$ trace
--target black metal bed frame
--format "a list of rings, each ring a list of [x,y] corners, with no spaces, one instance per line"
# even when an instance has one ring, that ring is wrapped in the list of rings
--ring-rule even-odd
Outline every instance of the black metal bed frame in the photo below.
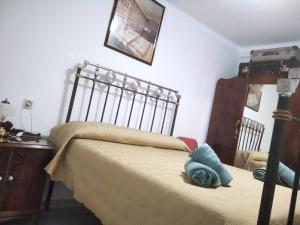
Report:
[[[262,150],[260,148],[265,129],[265,126],[262,124],[257,122],[257,121],[250,119],[246,117],[243,117],[241,121],[239,137],[237,148],[237,150],[241,151],[245,150],[252,151],[258,151]]]
[[[92,110],[92,106],[93,98],[95,95],[96,84],[104,85],[100,91],[105,95],[100,117],[99,122],[106,122],[117,125],[121,112],[121,106],[127,91],[127,96],[132,100],[129,104],[130,111],[128,116],[125,120],[125,126],[130,128],[134,108],[139,101],[142,111],[137,116],[137,121],[138,126],[133,127],[140,130],[147,130],[151,132],[158,132],[162,134],[173,135],[178,109],[181,97],[176,90],[169,88],[120,72],[119,71],[95,64],[85,60],[83,64],[78,65],[72,90],[70,102],[65,123],[71,121],[72,114],[78,89],[80,80],[90,81],[92,85],[87,87],[90,91],[86,112],[84,116],[84,121],[88,121]],[[107,112],[107,107],[110,95],[114,94],[113,89],[120,92],[117,103],[117,108],[112,121],[104,121],[105,115],[109,113],[112,116],[113,112]],[[55,182],[51,180],[44,208],[49,209]],[[145,115],[146,109],[150,110],[149,116],[151,121],[149,126],[144,129],[143,124],[147,118]],[[167,112],[174,114],[169,116],[170,120],[170,124],[169,129],[166,129]],[[161,118],[158,117],[158,110],[160,102],[162,103],[161,110]],[[157,120],[158,122],[158,129],[154,130],[154,125]],[[143,100],[138,101],[138,96],[142,96]],[[155,100],[152,103],[149,99]]]
[[[163,133],[165,125],[166,116],[168,109],[168,105],[171,104],[175,106],[173,116],[171,122],[171,128],[169,134],[173,134],[176,118],[180,100],[180,96],[177,91],[131,76],[127,74],[85,61],[83,65],[79,65],[77,69],[76,76],[73,88],[69,107],[67,115],[66,122],[70,122],[79,80],[81,78],[92,81],[92,85],[86,113],[85,116],[85,121],[89,120],[90,111],[95,89],[96,83],[104,84],[107,88],[106,90],[104,103],[102,109],[100,122],[103,122],[109,96],[112,87],[122,90],[121,91],[117,105],[117,110],[114,119],[113,124],[117,124],[120,108],[125,91],[133,93],[130,108],[130,112],[127,121],[127,127],[131,126],[130,125],[132,114],[136,101],[136,96],[140,95],[144,97],[143,105],[143,109],[140,117],[138,129],[141,129],[144,119],[145,110],[147,106],[147,102],[149,98],[154,99],[154,107],[151,124],[149,131],[152,132],[159,102],[165,103],[162,123],[159,132]],[[280,150],[282,147],[281,137],[287,121],[293,120],[299,123],[300,119],[287,115],[289,103],[289,98],[280,96],[277,109],[274,114],[275,121],[272,138],[264,185],[258,218],[257,225],[265,225],[269,224],[276,183],[276,178],[278,169]],[[294,218],[295,208],[299,186],[300,167],[298,166],[296,171],[291,200],[287,225],[292,225]],[[49,208],[54,185],[54,181],[51,181],[45,205],[46,208]],[[90,73],[90,68],[94,68],[94,72]],[[297,160],[300,165],[300,153]],[[119,85],[117,76],[121,77]],[[83,75],[84,71],[88,74]]]
[[[300,119],[293,116],[289,110],[290,96],[286,96],[280,94],[278,102],[277,109],[273,114],[273,118],[275,119],[274,127],[272,136],[269,154],[266,170],[265,180],[264,182],[260,205],[258,218],[257,225],[268,225],[270,221],[276,185],[280,156],[282,149],[284,149],[283,142],[282,143],[283,132],[286,128],[286,124],[292,121],[300,123]],[[287,225],[294,225],[295,210],[297,201],[297,197],[299,188],[300,168],[300,154],[298,151],[297,162],[297,167],[295,173],[294,181],[292,191],[288,216]]]
[[[89,100],[85,117],[85,121],[87,121],[89,117],[95,89],[95,85],[98,83],[102,84],[106,86],[105,100],[102,108],[101,117],[99,122],[104,122],[104,116],[107,112],[106,109],[109,97],[112,92],[112,88],[119,90],[121,90],[114,119],[114,121],[109,121],[115,125],[116,125],[120,114],[120,108],[126,91],[132,93],[132,98],[129,115],[126,123],[126,127],[130,127],[130,123],[132,119],[132,115],[135,104],[136,105],[138,96],[142,96],[143,98],[142,112],[139,119],[138,128],[140,131],[145,120],[145,111],[147,107],[153,106],[152,104],[149,104],[149,99],[154,100],[154,107],[151,120],[151,125],[148,130],[152,132],[154,128],[154,123],[157,118],[157,110],[160,102],[164,104],[163,116],[160,129],[156,131],[162,133],[164,132],[166,123],[166,116],[170,105],[174,105],[174,110],[170,130],[166,133],[171,136],[173,135],[178,108],[181,96],[178,93],[178,91],[129,75],[115,70],[85,61],[83,65],[80,64],[77,69],[76,76],[66,119],[66,123],[70,121],[74,105],[75,98],[79,82],[79,79],[84,79],[92,81],[92,85]]]

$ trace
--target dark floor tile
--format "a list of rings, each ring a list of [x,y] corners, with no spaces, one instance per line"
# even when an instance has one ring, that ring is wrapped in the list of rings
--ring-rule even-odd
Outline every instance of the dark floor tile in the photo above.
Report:
[[[42,225],[101,225],[101,223],[91,212],[84,208],[69,208],[67,209],[52,209],[48,211],[42,211],[38,225]],[[0,223],[2,225],[34,225],[34,219],[24,219],[26,220],[21,220],[8,222]]]

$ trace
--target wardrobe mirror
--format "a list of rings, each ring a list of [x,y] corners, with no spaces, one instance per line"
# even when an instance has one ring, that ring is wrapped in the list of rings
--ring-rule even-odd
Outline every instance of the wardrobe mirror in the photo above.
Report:
[[[238,142],[237,146],[237,150],[244,151],[252,151],[269,152],[272,134],[274,124],[274,120],[272,117],[273,113],[277,108],[278,98],[278,94],[276,90],[276,85],[268,84],[250,84],[248,87],[248,92],[247,99],[245,105],[242,119],[240,125]]]

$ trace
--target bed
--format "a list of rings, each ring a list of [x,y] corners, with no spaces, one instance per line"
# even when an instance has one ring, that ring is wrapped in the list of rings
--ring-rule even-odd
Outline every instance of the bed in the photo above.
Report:
[[[149,225],[184,225],[249,225],[256,224],[261,193],[263,183],[254,179],[250,172],[233,167],[227,166],[234,179],[230,186],[213,189],[202,188],[189,184],[185,177],[183,165],[188,158],[188,154],[185,150],[185,144],[178,139],[153,133],[138,131],[133,129],[103,124],[88,122],[71,122],[65,125],[54,128],[50,137],[59,149],[53,161],[47,166],[47,170],[51,175],[53,179],[61,181],[74,191],[75,198],[82,203],[99,217],[104,225],[132,225],[136,224]],[[289,199],[290,189],[278,186],[276,190],[273,213],[270,225],[285,224],[289,207]],[[296,224],[300,222],[300,209],[298,206],[297,211]]]
[[[261,123],[258,122],[254,120],[243,116],[240,123],[239,136],[238,140],[237,149],[239,151],[256,151],[260,152],[262,150],[261,148],[261,144],[264,136],[265,126]],[[266,151],[265,148],[264,151]]]
[[[258,168],[266,167],[268,159],[268,153],[261,150],[261,144],[264,136],[265,126],[257,121],[250,119],[246,117],[242,117],[241,123],[240,124],[239,135],[236,154],[235,155],[234,166],[239,168],[248,170],[253,171]]]
[[[253,225],[257,222],[263,183],[254,179],[251,172],[230,166],[226,166],[234,178],[229,187],[220,187],[216,189],[201,188],[188,183],[184,171],[184,164],[188,157],[187,147],[181,140],[172,137],[180,97],[173,101],[169,94],[173,89],[168,89],[166,98],[162,98],[162,93],[152,92],[148,88],[143,92],[139,92],[136,88],[132,88],[134,94],[129,117],[129,126],[136,93],[145,94],[145,102],[152,96],[154,100],[154,109],[151,115],[150,129],[145,131],[106,123],[102,120],[105,110],[108,93],[107,92],[101,118],[102,123],[92,122],[87,121],[87,116],[84,122],[75,121],[60,125],[52,129],[50,139],[58,149],[54,158],[46,168],[54,181],[61,181],[74,192],[74,197],[99,217],[104,225],[235,225]],[[274,225],[285,224],[288,216],[291,190],[277,185],[270,224]],[[165,100],[165,104],[162,110],[158,132],[153,132],[157,110],[158,100]],[[170,118],[171,123],[168,134],[163,134],[168,106],[174,102],[174,113]],[[67,119],[69,122],[77,89],[73,88]],[[296,206],[295,224],[300,224],[300,206]],[[82,66],[77,72],[76,79],[81,76]],[[144,110],[142,110],[141,122],[136,124],[141,124],[144,117]],[[158,93],[155,97],[148,93]],[[112,87],[112,82],[108,83],[108,87]],[[156,84],[145,82],[150,86]],[[100,66],[88,63],[98,68]],[[88,104],[88,113],[90,110],[90,104]],[[122,92],[127,86],[123,85]],[[161,91],[163,86],[158,86]],[[129,75],[125,74],[127,80]],[[177,90],[175,95],[179,96]]]

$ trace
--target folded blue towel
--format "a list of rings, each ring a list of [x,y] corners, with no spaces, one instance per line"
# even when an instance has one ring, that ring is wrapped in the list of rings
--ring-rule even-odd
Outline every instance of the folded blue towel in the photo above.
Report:
[[[292,188],[293,186],[295,174],[296,173],[287,167],[287,166],[280,162],[279,165],[276,183],[282,185],[287,186]],[[263,181],[265,180],[266,171],[266,167],[262,167],[264,168],[259,168],[254,170],[253,173],[254,178]]]
[[[191,183],[198,186],[205,187],[217,187],[221,186],[221,182],[219,177],[217,173],[214,170],[207,166],[198,162],[196,162],[191,159],[185,163],[185,170],[188,178]]]
[[[220,161],[220,160],[214,151],[209,145],[205,143],[195,150],[189,155],[194,161],[199,162],[213,169],[217,173],[220,178],[221,182],[221,185],[228,185],[231,181],[233,179],[230,173],[224,167]]]

